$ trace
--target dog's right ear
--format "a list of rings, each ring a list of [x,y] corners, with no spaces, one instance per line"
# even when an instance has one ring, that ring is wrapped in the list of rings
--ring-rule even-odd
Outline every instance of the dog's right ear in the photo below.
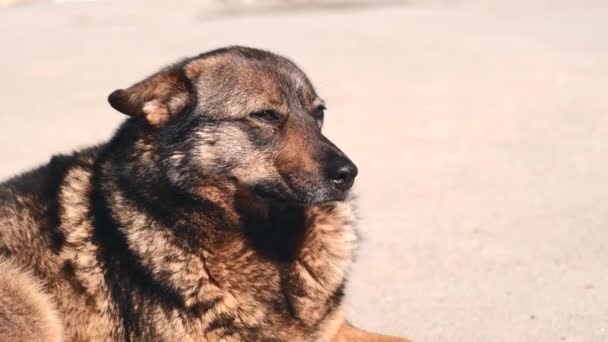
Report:
[[[119,89],[111,93],[108,98],[108,101],[112,107],[121,112],[130,116],[143,118],[149,123],[154,126],[161,126],[177,115],[189,105],[192,100],[192,88],[191,83],[181,67],[177,66],[171,66],[137,83],[126,89]]]

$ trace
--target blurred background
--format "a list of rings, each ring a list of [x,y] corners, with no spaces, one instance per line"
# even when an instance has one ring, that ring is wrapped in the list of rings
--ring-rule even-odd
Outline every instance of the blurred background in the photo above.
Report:
[[[110,108],[105,99],[112,90],[127,86],[174,60],[233,43],[267,49],[290,57],[306,71],[328,103],[325,133],[355,160],[361,170],[357,183],[363,240],[347,291],[347,315],[352,322],[366,329],[410,337],[416,341],[608,341],[608,2],[551,0],[367,1],[312,0],[52,1],[0,0],[0,178],[5,178],[46,161],[51,155],[107,140],[124,117]]]

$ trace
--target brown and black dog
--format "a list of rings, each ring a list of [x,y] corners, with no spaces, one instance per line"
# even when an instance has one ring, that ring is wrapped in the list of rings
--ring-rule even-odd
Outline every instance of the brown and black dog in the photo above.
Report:
[[[124,90],[117,90],[108,97],[111,106],[130,117],[108,143],[51,159],[48,164],[0,184],[0,296],[0,339],[14,341],[405,341],[366,333],[345,323],[342,308],[344,285],[356,242],[352,213],[347,196],[357,174],[356,165],[321,133],[325,106],[302,71],[287,59],[265,51],[240,47],[231,47],[205,53],[170,66]]]

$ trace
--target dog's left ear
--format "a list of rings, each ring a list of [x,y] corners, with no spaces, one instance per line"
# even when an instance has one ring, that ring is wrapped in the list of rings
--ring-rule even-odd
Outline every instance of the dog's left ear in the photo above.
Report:
[[[130,116],[143,118],[149,123],[154,126],[161,126],[172,118],[176,116],[189,105],[193,97],[191,93],[191,83],[185,74],[182,68],[178,66],[171,66],[137,83],[126,89],[120,89],[113,92],[108,96],[108,101],[112,107],[121,112]]]

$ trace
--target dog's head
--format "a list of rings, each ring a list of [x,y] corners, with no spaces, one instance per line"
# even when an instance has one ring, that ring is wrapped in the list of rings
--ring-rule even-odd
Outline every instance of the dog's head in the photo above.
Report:
[[[191,191],[210,178],[230,180],[252,191],[262,198],[310,204],[344,199],[357,174],[357,169],[347,156],[321,133],[324,117],[324,104],[303,72],[290,60],[265,51],[240,47],[231,47],[206,53],[171,66],[126,89],[116,90],[109,97],[110,104],[119,111],[131,116],[148,132],[156,136],[156,152],[160,157],[159,166],[170,181]]]

